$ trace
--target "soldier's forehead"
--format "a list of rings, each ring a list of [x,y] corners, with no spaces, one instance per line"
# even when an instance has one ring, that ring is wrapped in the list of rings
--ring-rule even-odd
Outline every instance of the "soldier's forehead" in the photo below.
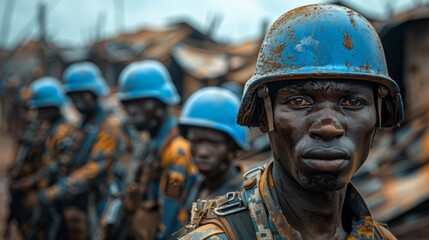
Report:
[[[298,80],[280,81],[275,84],[275,89],[286,89],[290,90],[297,89],[314,89],[323,88],[321,89],[330,88],[371,88],[375,85],[368,82],[363,82],[355,80],[343,79],[307,79],[303,80]]]

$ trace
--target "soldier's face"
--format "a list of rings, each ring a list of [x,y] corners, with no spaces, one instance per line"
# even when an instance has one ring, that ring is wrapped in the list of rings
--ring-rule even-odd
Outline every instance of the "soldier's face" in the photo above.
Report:
[[[374,101],[373,87],[355,82],[319,80],[312,81],[292,82],[281,86],[275,95],[273,102],[274,110],[274,130],[270,134],[270,139],[275,159],[286,172],[291,179],[298,182],[302,187],[314,191],[336,191],[346,186],[353,175],[365,161],[369,151],[373,135],[376,129],[376,113]]]
[[[68,93],[69,98],[71,99],[76,109],[82,114],[86,115],[90,115],[94,113],[97,107],[97,100],[96,96],[92,93],[87,91],[82,91],[84,92],[74,92]]]
[[[37,109],[37,118],[41,121],[53,122],[60,118],[61,116],[61,112],[59,108],[57,107],[43,107]]]
[[[122,103],[131,121],[137,130],[142,131],[146,130],[153,131],[159,129],[163,122],[164,117],[167,111],[165,104],[156,99],[152,98],[144,98],[142,99],[136,99],[132,100],[124,101]]]
[[[230,153],[229,146],[228,148],[229,139],[225,134],[219,131],[206,128],[193,127],[189,127],[186,138],[190,141],[191,145],[191,152],[197,166],[200,172],[207,177],[213,177],[226,170],[229,164],[228,154]]]

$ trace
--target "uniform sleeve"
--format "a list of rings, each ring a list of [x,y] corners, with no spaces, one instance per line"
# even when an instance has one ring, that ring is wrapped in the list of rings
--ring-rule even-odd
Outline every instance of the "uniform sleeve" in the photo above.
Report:
[[[91,150],[89,160],[82,166],[76,169],[68,176],[59,180],[57,184],[47,189],[46,194],[48,199],[52,200],[60,198],[66,194],[79,194],[88,190],[93,182],[98,179],[106,176],[109,172],[114,162],[119,156],[124,149],[124,144],[123,137],[120,133],[119,125],[114,125],[111,124],[102,126],[97,136],[97,138]]]
[[[200,227],[182,237],[179,238],[179,240],[226,240],[228,239],[226,235],[223,230],[216,225],[214,224],[208,224]]]
[[[17,183],[21,188],[25,189],[29,189],[35,187],[39,189],[46,187],[51,183],[49,182],[55,181],[54,176],[58,175],[56,174],[58,169],[58,162],[61,157],[65,157],[67,155],[68,147],[66,143],[69,145],[73,142],[71,133],[72,133],[73,126],[67,123],[63,123],[58,125],[52,134],[45,139],[44,144],[44,151],[41,157],[41,162],[38,170],[32,174],[23,178]]]
[[[184,223],[188,222],[189,216],[185,208],[186,197],[188,196],[189,191],[195,183],[197,178],[197,172],[196,168],[192,163],[192,161],[188,142],[181,137],[177,137],[166,147],[165,151],[161,157],[161,165],[163,169],[160,185],[161,194],[160,195],[162,204],[161,208],[164,212],[161,218],[162,225],[161,229],[165,229],[160,234],[161,238],[168,236],[183,227]]]

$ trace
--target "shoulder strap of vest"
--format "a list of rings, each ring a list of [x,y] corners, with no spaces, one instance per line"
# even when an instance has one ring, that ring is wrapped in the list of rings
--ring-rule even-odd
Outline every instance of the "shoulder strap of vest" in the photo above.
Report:
[[[81,148],[80,148],[78,153],[73,160],[72,165],[76,167],[80,166],[84,164],[85,164],[89,157],[93,146],[97,139],[98,135],[102,122],[105,118],[106,114],[103,110],[99,110],[98,114],[96,118],[96,122],[93,124],[87,124],[83,126],[86,133],[86,135],[81,143]]]
[[[214,210],[214,212],[225,226],[224,229],[227,235],[233,235],[232,239],[272,239],[271,231],[266,231],[259,226],[257,218],[264,214],[260,212],[264,210],[254,205],[260,204],[260,201],[253,201],[255,197],[255,193],[260,193],[257,187],[260,177],[265,169],[265,165],[250,170],[244,174],[243,191],[238,195],[234,195],[232,192],[225,195],[226,202],[220,202],[222,198],[218,200],[217,206]]]
[[[397,238],[388,230],[387,225],[378,222],[374,222],[375,229],[374,234],[375,232],[375,239],[386,240],[396,240]]]
[[[190,224],[178,232],[173,235],[176,236],[181,236],[203,225],[212,224],[216,225],[223,230],[229,239],[247,239],[254,240],[258,239],[256,235],[256,220],[252,218],[252,214],[246,198],[252,194],[247,191],[254,192],[257,188],[257,183],[266,166],[260,166],[250,170],[244,174],[243,192],[231,192],[212,200],[199,200],[193,203],[192,207]]]

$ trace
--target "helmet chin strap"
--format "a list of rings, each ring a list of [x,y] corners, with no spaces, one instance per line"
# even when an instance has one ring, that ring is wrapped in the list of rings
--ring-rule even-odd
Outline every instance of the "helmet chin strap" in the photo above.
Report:
[[[385,98],[386,97],[388,93],[388,89],[386,87],[382,86],[380,86],[378,90],[378,94],[377,109],[378,114],[379,128],[382,129],[382,106],[383,98]]]
[[[271,100],[269,96],[269,91],[266,85],[264,85],[264,86],[258,89],[257,93],[259,97],[263,99],[264,103],[264,107],[265,109],[268,122],[269,132],[273,131],[274,130],[273,117],[273,113]]]
[[[379,129],[382,129],[382,106],[383,98],[385,98],[388,94],[388,90],[386,87],[382,86],[380,86],[378,90],[377,105],[377,112],[379,125]],[[370,145],[372,149],[375,137],[375,135],[377,130],[375,130],[372,136],[371,140],[371,144]]]

